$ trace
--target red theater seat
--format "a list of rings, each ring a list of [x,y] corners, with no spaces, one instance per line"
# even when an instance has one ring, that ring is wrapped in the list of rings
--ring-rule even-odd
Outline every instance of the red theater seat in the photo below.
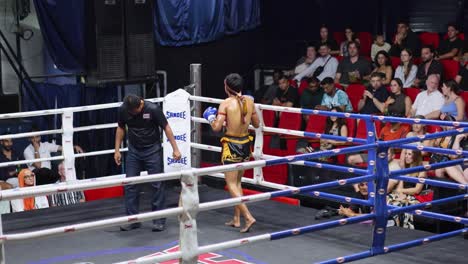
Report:
[[[439,44],[439,35],[438,33],[430,32],[421,32],[423,33],[419,34],[419,38],[420,40],[422,45],[431,45],[436,49],[438,48]]]
[[[465,113],[468,113],[468,92],[466,91],[464,91],[460,93],[460,95],[463,99],[465,102]]]
[[[297,113],[282,112],[280,118],[278,127],[281,128],[285,129],[300,130],[302,118],[302,115]]]
[[[346,92],[349,98],[353,108],[354,113],[355,112],[357,112],[358,108],[358,104],[361,99],[362,99],[363,95],[364,92],[366,88],[364,85],[360,84],[352,84],[347,87]]]
[[[307,132],[320,133],[324,133],[326,124],[326,116],[310,115],[309,120],[307,124],[306,129]]]
[[[344,33],[342,32],[333,32],[333,37],[335,41],[336,41],[338,45],[342,45],[341,44],[345,39]]]
[[[391,60],[392,67],[394,70],[400,65],[401,61],[400,57],[393,57],[392,55]]]
[[[97,200],[112,198],[118,197],[122,197],[124,193],[124,191],[122,186],[117,186],[113,187],[103,188],[99,189],[85,190],[84,193],[86,201],[90,201]]]
[[[265,125],[265,126],[272,127],[273,127],[275,120],[275,111],[267,110],[263,110],[263,117]]]
[[[457,75],[459,71],[459,62],[458,62],[454,60],[446,59],[448,60],[440,60],[444,70],[444,79],[449,80],[450,80],[454,79]]]
[[[367,32],[359,32],[358,35],[358,37],[360,41],[360,54],[367,56],[371,55],[370,54],[372,42],[373,42],[371,33]]]
[[[405,88],[404,91],[405,94],[410,97],[411,101],[414,103],[418,94],[419,94],[420,90],[419,88]]]

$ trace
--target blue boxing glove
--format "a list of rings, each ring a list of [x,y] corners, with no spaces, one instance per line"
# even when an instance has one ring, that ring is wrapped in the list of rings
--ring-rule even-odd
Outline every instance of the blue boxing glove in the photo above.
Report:
[[[209,123],[213,123],[211,122],[215,121],[217,113],[217,109],[213,107],[209,107],[204,111],[203,116]]]

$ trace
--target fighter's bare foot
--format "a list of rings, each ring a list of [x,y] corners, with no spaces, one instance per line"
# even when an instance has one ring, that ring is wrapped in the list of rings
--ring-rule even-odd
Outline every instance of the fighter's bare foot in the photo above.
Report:
[[[243,227],[240,231],[240,233],[245,233],[249,232],[251,228],[256,222],[256,221],[257,220],[253,219],[249,221],[246,221],[244,228]]]
[[[238,222],[233,219],[233,220],[230,221],[225,223],[226,226],[234,227],[235,228],[239,228],[240,226],[240,222]]]

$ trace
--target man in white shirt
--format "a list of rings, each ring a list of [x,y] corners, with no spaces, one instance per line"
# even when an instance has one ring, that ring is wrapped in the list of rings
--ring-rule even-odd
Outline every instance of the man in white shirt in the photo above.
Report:
[[[440,78],[438,74],[432,74],[428,76],[426,82],[427,90],[423,91],[418,94],[414,103],[412,106],[411,116],[423,115],[426,119],[439,119],[440,108],[444,105],[444,97],[438,90]]]
[[[306,69],[299,74],[294,77],[294,80],[301,81],[305,77],[309,77],[313,76],[318,78],[321,82],[325,77],[330,77],[334,80],[337,71],[338,65],[338,60],[330,55],[330,48],[327,42],[320,44],[319,52],[320,56]],[[319,67],[324,69],[320,74],[316,71]]]
[[[50,158],[52,152],[58,152],[62,151],[62,146],[47,142],[41,142],[41,136],[34,136],[30,138],[31,144],[26,147],[23,153],[25,160],[30,160],[44,158]],[[52,169],[51,161],[41,161],[43,162],[27,163],[29,169],[32,170],[36,169],[45,168]],[[80,146],[74,146],[76,152],[80,153],[84,152]]]

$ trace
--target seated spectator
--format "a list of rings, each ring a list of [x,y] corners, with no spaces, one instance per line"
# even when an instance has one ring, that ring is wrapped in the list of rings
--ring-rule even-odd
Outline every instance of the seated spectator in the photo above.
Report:
[[[389,96],[387,89],[382,85],[382,79],[380,73],[375,72],[371,74],[370,82],[370,86],[364,91],[363,98],[359,101],[358,106],[358,111],[362,114],[369,114],[382,113],[384,112],[385,104]]]
[[[371,64],[366,58],[360,57],[359,52],[359,44],[356,42],[348,42],[348,47],[349,57],[345,57],[339,64],[336,73],[335,82],[346,86],[352,83],[360,83],[364,77],[370,74],[371,70]]]
[[[334,117],[328,116],[330,117],[327,117],[325,129],[324,134],[328,134],[330,135],[347,137],[348,135],[348,130],[345,119],[343,118]],[[335,145],[336,146],[345,142],[341,141],[326,139],[320,139],[320,150],[329,150],[335,148]],[[329,111],[334,112],[344,112],[338,107],[334,107]]]
[[[44,208],[48,208],[49,204],[46,196],[38,196],[34,197],[29,197],[21,199],[12,200],[11,203],[13,212],[18,212],[37,209]],[[35,174],[31,170],[27,169],[22,169],[18,175],[19,187],[22,188],[32,187],[35,186]]]
[[[68,205],[73,204],[82,203],[80,202],[85,202],[85,197],[83,192],[81,191],[77,191],[73,192],[65,192],[53,194],[49,196],[49,203],[51,207]],[[57,183],[64,182],[66,182],[65,167],[63,162],[59,164],[58,169],[58,173],[60,176],[59,182],[58,180]]]
[[[317,51],[315,45],[309,44],[308,43],[306,50],[306,55],[300,58],[296,63],[294,70],[288,71],[285,75],[292,76],[302,73],[305,70],[314,62],[317,57]]]
[[[418,183],[417,184],[408,182],[399,181],[396,188],[392,193],[388,194],[387,203],[390,205],[402,207],[420,203],[415,196],[423,190],[424,184]],[[404,161],[404,168],[410,168],[424,165],[422,164],[422,156],[420,151],[412,150],[406,150],[405,157],[401,157]],[[401,214],[393,216],[393,220],[396,226],[404,227],[405,228],[414,229],[413,217],[412,214],[406,213]],[[408,175],[408,176],[422,178],[426,178],[426,172],[422,171]]]
[[[391,56],[397,57],[400,56],[402,50],[406,48],[415,51],[420,51],[420,42],[418,36],[411,30],[407,21],[401,20],[397,25],[397,33],[394,40],[393,44],[389,52]]]
[[[418,123],[415,123],[411,125],[412,129],[413,130],[406,135],[407,138],[412,137],[421,137],[426,135],[426,125]],[[427,147],[432,147],[433,145],[433,140],[424,140],[422,141],[410,144],[417,145],[421,145]],[[400,163],[400,167],[404,167],[404,159],[400,157],[399,165]],[[401,157],[405,157],[406,149],[402,149],[400,156]],[[413,118],[420,119],[425,119],[424,116],[416,116]],[[421,152],[422,156],[426,156],[430,153],[424,152]]]
[[[315,109],[316,106],[321,105],[322,99],[323,99],[324,91],[322,87],[320,85],[320,81],[315,77],[311,77],[307,79],[308,86],[307,87],[302,93],[300,97],[300,107],[302,108],[311,109]],[[303,119],[307,124],[309,117],[309,115],[303,115]]]
[[[273,100],[272,105],[278,106],[289,107],[297,107],[298,105],[298,100],[299,98],[297,88],[290,86],[288,78],[284,75],[281,75],[279,78],[278,87],[276,95],[274,99]]]
[[[421,50],[421,55],[422,63],[418,67],[416,78],[413,84],[414,87],[419,87],[426,90],[425,83],[429,75],[436,74],[439,76],[440,81],[443,77],[443,67],[440,62],[434,59],[434,50],[432,46],[424,46]]]
[[[352,105],[349,99],[347,93],[335,87],[333,79],[328,77],[321,81],[321,84],[325,93],[322,100],[321,105],[315,107],[319,110],[324,110],[328,111],[334,107],[338,107],[344,112],[352,112]]]
[[[1,200],[0,203],[0,214],[6,214],[11,212],[11,204],[9,200]],[[14,188],[12,185],[6,182],[2,181],[0,181],[0,191],[2,190],[6,190]]]
[[[468,184],[468,178],[464,174],[462,167],[459,164],[454,166],[448,167],[435,170],[436,177],[444,178],[446,173],[448,177],[457,182],[463,184]],[[434,147],[444,148],[456,150],[463,150],[463,146],[459,143],[466,138],[467,134],[460,134],[458,135],[448,136],[440,138],[434,139]],[[461,158],[456,155],[448,155],[432,153],[430,163],[438,163],[454,159]],[[453,117],[449,116],[450,115],[441,114],[440,119],[446,121],[455,121]],[[446,126],[442,126],[443,130],[446,131],[455,128]]]
[[[335,78],[336,73],[338,65],[338,60],[330,55],[330,49],[327,43],[320,44],[319,53],[320,57],[319,57],[305,70],[299,74],[294,77],[294,80],[301,81],[305,77],[311,76],[312,77],[317,77],[320,81],[327,77]]]
[[[468,50],[464,50],[466,51],[463,51],[463,55],[460,59],[460,69],[455,79],[455,80],[459,85],[460,89],[464,91],[468,91]]]
[[[384,51],[389,52],[389,51],[391,47],[389,43],[385,42],[384,36],[380,34],[378,35],[376,35],[374,42],[371,47],[371,58],[374,62],[376,56],[378,52],[383,50]]]
[[[389,169],[390,173],[392,171],[396,171],[401,169],[399,162],[396,160],[395,159],[395,152],[394,148],[389,148],[388,151],[388,157],[387,155]],[[398,184],[399,181],[394,179],[389,179],[388,185],[387,188],[387,193],[389,193],[393,191]]]
[[[453,79],[449,81],[445,81],[442,86],[442,92],[445,98],[445,102],[440,110],[440,114],[450,115],[457,121],[461,121],[465,120],[465,103],[463,99],[458,94],[459,90],[458,85]]]
[[[443,96],[438,90],[440,78],[438,74],[433,74],[428,76],[426,83],[427,90],[420,92],[417,96],[412,106],[411,116],[421,115],[428,119],[438,119],[441,107],[443,106],[445,101]]]
[[[405,125],[403,125],[399,122],[389,122],[389,124],[387,124],[381,129],[380,134],[380,140],[387,141],[395,140],[405,138],[406,136],[410,131],[409,132],[409,127]]]
[[[393,75],[393,69],[391,65],[391,61],[390,57],[388,53],[384,51],[379,51],[375,57],[374,60],[376,68],[371,72],[379,72],[381,73],[386,77],[382,79],[382,84],[385,85],[389,85]]]
[[[405,117],[410,116],[412,103],[410,98],[403,93],[402,82],[399,78],[393,78],[390,84],[391,93],[385,103],[385,108],[384,113],[387,115],[401,117]]]
[[[396,78],[400,79],[403,83],[403,88],[407,88],[412,87],[415,80],[418,69],[416,65],[413,64],[413,55],[411,51],[407,49],[402,49],[400,57],[401,61],[400,65],[396,68],[394,78]]]
[[[372,208],[368,206],[358,205],[353,204],[348,207],[344,207],[342,204],[338,210],[338,214],[344,216],[349,217],[358,216],[363,214],[367,214],[371,213],[372,209]],[[357,183],[358,188],[358,192],[356,192],[356,196],[355,198],[366,200],[368,199],[368,183],[366,182],[362,182],[358,184]]]
[[[327,46],[331,49],[330,54],[333,55],[339,55],[340,53],[339,47],[337,43],[334,39],[330,37],[328,28],[326,25],[322,25],[320,28],[320,40],[318,44],[318,48],[319,47],[323,44],[327,44]]]
[[[266,104],[271,105],[273,101],[273,100],[276,96],[277,91],[278,87],[278,83],[279,77],[283,74],[281,70],[274,70],[272,77],[273,83],[269,85],[264,85],[262,88],[255,92],[255,100],[260,102],[262,104]]]
[[[7,162],[12,162],[22,160],[24,160],[22,154],[16,152],[13,147],[13,139],[4,139],[0,141],[1,146],[0,157],[0,163]],[[26,168],[26,165],[10,165],[12,166],[4,167],[0,168],[0,181],[8,182],[15,187],[19,187],[17,185],[17,177],[18,173],[21,168]]]
[[[459,30],[458,26],[454,23],[450,23],[447,27],[447,34],[448,38],[446,39],[442,39],[439,46],[437,51],[438,55],[438,56],[435,58],[439,60],[444,59],[453,59],[458,55],[461,50],[463,46],[463,42],[462,40],[458,38]]]
[[[340,45],[340,56],[346,57],[349,56],[348,48],[348,44],[351,42],[355,42],[359,44],[360,42],[355,33],[350,26],[345,28],[345,34],[344,32],[345,39]]]

